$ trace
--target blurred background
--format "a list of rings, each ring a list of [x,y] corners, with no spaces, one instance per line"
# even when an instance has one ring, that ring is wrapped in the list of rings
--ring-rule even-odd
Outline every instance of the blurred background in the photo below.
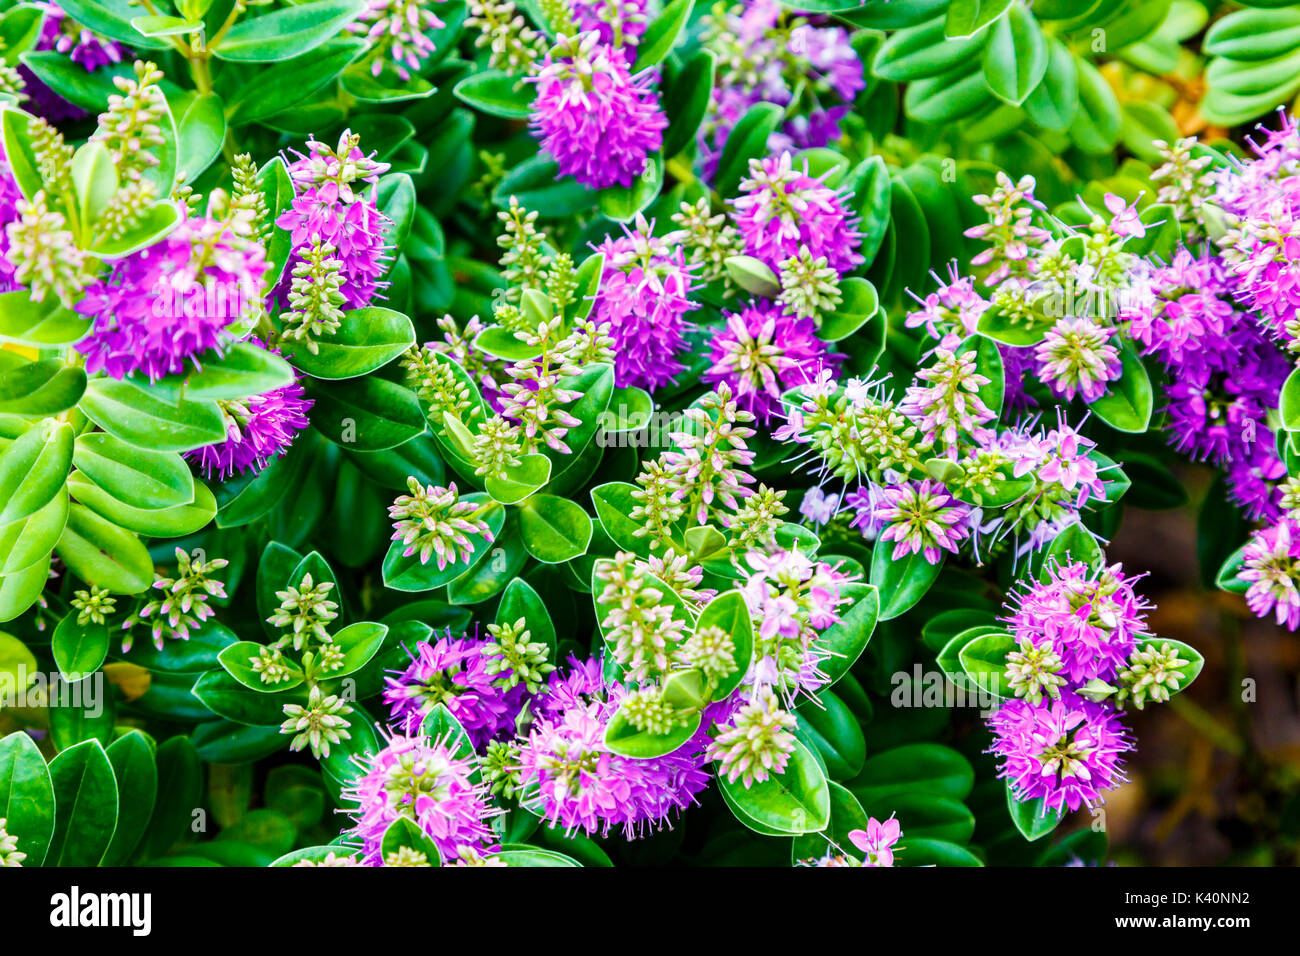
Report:
[[[1197,552],[1197,528],[1230,525],[1240,520],[1233,508],[1213,496],[1211,470],[1185,465],[1175,468],[1191,500],[1178,508],[1154,512],[1129,506],[1106,554],[1129,568],[1152,569],[1139,591],[1158,606],[1149,615],[1150,628],[1158,635],[1183,641],[1203,652],[1206,667],[1190,689],[1164,706],[1129,712],[1139,747],[1128,763],[1129,783],[1108,795],[1106,809],[1112,859],[1123,865],[1295,865],[1300,862],[1300,636],[1250,614],[1243,598],[1208,587],[1221,557]],[[1082,815],[1062,829],[1091,823]]]

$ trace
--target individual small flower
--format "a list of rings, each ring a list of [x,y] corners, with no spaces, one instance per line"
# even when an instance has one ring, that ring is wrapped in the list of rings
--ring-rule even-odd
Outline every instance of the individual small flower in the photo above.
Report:
[[[681,615],[674,615],[674,606],[666,601],[663,588],[638,567],[635,555],[621,551],[610,563],[597,565],[595,576],[599,591],[595,593],[596,604],[604,616],[602,629],[615,658],[633,681],[644,681],[666,673],[679,645],[686,639],[686,624]]]
[[[290,745],[291,750],[298,751],[309,745],[314,757],[320,758],[329,756],[331,745],[350,738],[348,715],[353,712],[353,708],[336,695],[326,695],[318,684],[311,688],[307,705],[285,704],[283,709],[286,718],[281,725],[281,733],[295,735]]]
[[[409,495],[399,496],[389,508],[389,515],[393,520],[394,533],[391,539],[403,543],[405,556],[418,555],[422,565],[435,556],[438,569],[442,570],[451,564],[467,562],[476,547],[468,535],[478,535],[490,543],[494,538],[488,523],[477,516],[481,508],[473,502],[461,501],[455,483],[445,488],[423,485],[413,476],[408,481]]]
[[[1122,373],[1118,348],[1112,343],[1116,331],[1086,317],[1065,317],[1055,323],[1035,349],[1035,356],[1039,363],[1038,378],[1069,401],[1077,394],[1086,402],[1094,401],[1106,392],[1108,383],[1118,379]]]
[[[301,860],[293,864],[294,867],[353,867],[361,865],[357,860],[354,854],[348,853],[339,854],[334,851],[329,851],[324,858],[318,861],[308,860]]]
[[[597,31],[589,31],[574,37],[559,36],[536,78],[537,94],[533,104],[530,125],[544,148],[558,163],[560,176],[571,175],[592,190],[618,185],[629,187],[647,168],[647,156],[660,148],[667,119],[661,111],[650,72],[631,77],[624,49],[602,45]]]
[[[301,431],[307,428],[310,423],[307,413],[314,403],[306,398],[300,375],[295,369],[293,382],[268,392],[242,399],[218,401],[226,420],[227,435],[224,441],[207,445],[186,453],[185,457],[198,465],[207,477],[219,476],[222,480],[250,469],[262,469],[273,458],[286,452]],[[261,340],[254,338],[250,342],[263,348]]]
[[[842,276],[865,261],[857,251],[861,238],[856,228],[859,220],[846,210],[846,197],[826,186],[822,180],[795,169],[789,152],[750,163],[750,176],[741,183],[741,196],[733,201],[735,221],[745,241],[747,252],[765,263],[775,272],[780,270],[782,262],[799,255],[806,248],[810,256],[818,259],[825,257],[830,268]]]
[[[894,847],[902,836],[901,825],[893,816],[882,822],[870,816],[866,830],[856,829],[849,832],[849,838],[856,848],[866,856],[862,865],[872,867],[892,867],[894,863]]]
[[[348,26],[349,32],[365,34],[373,58],[370,68],[372,75],[379,76],[385,63],[389,63],[403,82],[410,81],[412,71],[418,71],[423,61],[437,49],[427,34],[442,29],[446,25],[429,7],[430,0],[369,0],[356,21]]]
[[[713,214],[707,197],[700,197],[695,204],[681,203],[679,212],[672,215],[672,220],[680,229],[681,241],[688,251],[688,262],[696,267],[699,278],[705,282],[723,281],[725,288],[731,288],[731,281],[726,271],[726,259],[744,252],[744,244],[739,232],[730,222],[725,213]]]
[[[176,578],[157,575],[153,587],[164,595],[160,598],[152,598],[123,621],[122,629],[127,632],[123,640],[123,650],[128,652],[132,643],[132,629],[142,621],[149,620],[153,643],[161,651],[165,638],[187,640],[191,632],[216,614],[208,602],[210,597],[227,598],[223,583],[210,576],[230,563],[225,559],[201,560],[178,547],[174,551],[178,566]]]
[[[831,351],[816,335],[816,325],[811,319],[791,317],[780,305],[764,302],[752,302],[738,313],[724,313],[726,324],[714,336],[710,345],[711,365],[700,378],[705,383],[726,382],[735,394],[738,405],[762,421],[768,421],[780,411],[782,394],[787,390],[812,383],[824,369],[837,370],[841,356]]]
[[[427,855],[423,852],[407,846],[403,846],[386,854],[383,860],[383,866],[390,867],[432,867]]]
[[[456,639],[446,636],[433,643],[421,641],[415,645],[411,663],[397,675],[387,678],[383,698],[391,709],[391,718],[407,734],[417,734],[425,716],[440,705],[445,706],[465,730],[475,748],[480,750],[489,741],[512,729],[523,698],[523,687],[500,685],[496,675],[502,672],[492,668],[488,642],[469,639]]]
[[[783,261],[780,265],[779,278],[782,290],[777,300],[797,318],[819,318],[835,310],[843,298],[839,288],[839,275],[836,270],[830,267],[826,255],[814,258],[806,245],[801,247],[798,254]]]
[[[351,833],[360,839],[366,864],[374,866],[382,864],[382,838],[389,825],[401,816],[413,821],[436,846],[444,863],[458,859],[462,847],[494,848],[497,840],[488,822],[493,814],[484,785],[475,781],[476,764],[473,757],[458,755],[448,741],[395,734],[378,753],[360,759],[361,775],[342,792],[345,799],[357,805],[351,812],[355,821]]]
[[[728,723],[721,726],[715,739],[710,743],[707,756],[720,762],[719,773],[733,783],[740,780],[745,788],[766,781],[771,774],[781,775],[795,746],[795,737],[792,732],[797,722],[795,716],[782,709],[772,688],[764,686],[755,696],[753,701],[739,708]]]
[[[365,308],[380,291],[388,268],[385,232],[393,224],[377,206],[377,182],[390,166],[362,153],[359,136],[345,129],[335,148],[313,138],[308,139],[308,152],[289,163],[288,170],[297,192],[289,207],[275,220],[278,227],[289,232],[294,253],[277,295],[288,298],[292,276],[315,249],[329,247],[343,281],[339,286],[348,309]]]
[[[63,213],[49,207],[47,194],[43,190],[36,193],[30,201],[18,197],[15,203],[16,217],[5,225],[6,260],[12,285],[29,287],[32,301],[42,302],[48,294],[65,304],[76,303],[90,278],[84,254],[77,246]]]
[[[709,625],[697,629],[681,647],[678,658],[686,666],[700,669],[709,681],[721,681],[735,673],[738,668],[735,658],[736,651],[734,640],[729,632],[715,625]]]
[[[549,661],[549,648],[545,643],[531,641],[531,634],[523,617],[512,623],[489,624],[487,629],[492,639],[482,648],[486,661],[486,671],[506,690],[521,684],[532,694],[538,693],[546,676],[556,668]]]
[[[1148,698],[1155,703],[1164,702],[1187,681],[1193,662],[1181,658],[1177,649],[1167,642],[1162,642],[1158,647],[1153,643],[1135,650],[1129,659],[1127,666],[1119,669],[1120,692],[1117,696],[1117,702],[1122,704],[1129,699],[1140,711]]]
[[[571,0],[571,8],[580,31],[596,31],[599,36],[599,42],[605,45],[635,47],[647,28],[648,18],[647,14],[648,0]]]
[[[489,66],[513,74],[530,74],[534,72],[534,64],[545,55],[545,42],[542,36],[532,29],[524,16],[510,0],[470,0],[465,24],[468,29],[479,31],[474,46],[489,49]],[[573,30],[561,30],[553,20],[550,24],[552,32],[571,34]],[[563,4],[567,12],[567,0]],[[541,0],[545,3],[555,0]]]
[[[663,700],[660,691],[657,687],[651,686],[627,693],[623,698],[618,712],[636,729],[653,735],[665,736],[684,719],[673,708]]]
[[[1062,661],[1062,672],[1075,687],[1093,679],[1111,681],[1135,647],[1138,638],[1146,634],[1145,611],[1151,606],[1136,594],[1133,587],[1136,577],[1125,577],[1120,563],[1094,570],[1082,561],[1063,565],[1053,564],[1047,570],[1047,580],[1035,583],[1014,594],[1007,622],[1019,642],[1030,640],[1035,646],[1050,645]]]
[[[988,378],[977,371],[975,350],[956,352],[939,345],[930,364],[918,370],[915,383],[909,387],[899,408],[901,412],[917,421],[929,442],[940,440],[950,445],[956,445],[959,433],[974,434],[978,427],[997,418],[980,397],[979,390],[991,383]]]
[[[942,483],[926,479],[920,482],[906,482],[900,485],[881,487],[874,516],[883,526],[879,536],[880,542],[895,541],[891,556],[896,561],[911,553],[922,554],[930,564],[938,564],[944,551],[957,552],[959,544],[970,532],[968,524],[971,509],[950,494]]]
[[[1044,812],[1078,810],[1080,806],[1093,807],[1103,801],[1103,794],[1123,781],[1122,755],[1133,748],[1131,737],[1113,709],[1064,691],[1057,699],[1034,704],[1022,699],[1009,700],[989,719],[995,740],[990,752],[1000,758],[999,775],[1007,781],[1020,802],[1042,799]]]
[[[204,352],[222,349],[229,338],[224,329],[244,317],[249,309],[261,307],[263,277],[268,266],[261,246],[237,235],[230,223],[206,218],[187,218],[162,240],[116,261],[108,277],[90,284],[75,309],[95,321],[90,334],[74,346],[85,356],[87,372],[102,371],[116,379],[140,372],[152,381],[202,364]]]
[[[463,846],[459,848],[458,858],[450,865],[458,867],[472,867],[495,868],[507,867],[509,865],[496,853],[485,853],[475,847]]]
[[[312,636],[320,643],[329,643],[332,639],[325,626],[338,617],[338,604],[327,597],[334,586],[334,582],[326,581],[315,583],[310,573],[306,573],[297,585],[289,585],[283,590],[274,593],[280,604],[268,621],[272,626],[289,630],[295,650],[302,650]]]
[[[1238,573],[1239,578],[1250,583],[1245,595],[1247,603],[1253,613],[1262,618],[1273,615],[1277,623],[1294,632],[1300,625],[1300,524],[1288,517],[1254,533],[1243,551],[1243,568]]]
[[[825,525],[831,521],[837,512],[842,497],[837,494],[826,495],[819,487],[809,488],[805,493],[800,505],[799,512],[815,526]]]
[[[109,591],[92,584],[89,591],[83,590],[75,591],[69,603],[73,609],[77,611],[77,623],[84,626],[88,623],[102,625],[114,613],[116,601]]]
[[[1006,656],[1005,674],[1008,685],[1017,697],[1025,699],[1034,705],[1040,703],[1044,695],[1056,700],[1066,680],[1058,674],[1065,666],[1050,641],[1038,647],[1027,634],[1019,639],[1019,650],[1009,652]]]
[[[1110,231],[1118,236],[1143,238],[1146,234],[1146,225],[1141,221],[1136,202],[1130,205],[1122,197],[1107,192],[1104,196],[1104,205],[1112,217],[1109,224]]]
[[[617,709],[623,692],[621,685],[604,683],[600,658],[582,662],[570,659],[573,668],[565,674],[553,673],[548,694],[538,699],[537,718],[519,748],[518,778],[524,804],[561,830],[603,835],[618,827],[630,839],[647,829],[664,825],[672,815],[690,806],[711,778],[704,768],[704,750],[708,737],[703,728],[674,752],[656,758],[634,759],[614,754],[604,744],[605,726]],[[702,728],[711,722],[707,714]]]
[[[613,344],[616,384],[620,387],[640,387],[653,390],[670,383],[685,368],[679,357],[687,348],[685,334],[693,328],[686,315],[700,306],[689,297],[694,289],[694,277],[680,247],[674,248],[668,237],[653,236],[653,225],[638,216],[633,228],[624,227],[624,237],[608,237],[594,250],[605,257],[600,286],[589,317],[596,326],[605,326]]]
[[[17,837],[7,832],[7,818],[0,818],[0,868],[12,867],[17,868],[22,867],[22,861],[28,856],[23,852],[19,851]]]
[[[254,672],[258,673],[262,682],[268,685],[274,685],[288,680],[293,676],[294,670],[289,660],[284,657],[279,648],[262,647],[255,656],[250,657],[249,663]]]

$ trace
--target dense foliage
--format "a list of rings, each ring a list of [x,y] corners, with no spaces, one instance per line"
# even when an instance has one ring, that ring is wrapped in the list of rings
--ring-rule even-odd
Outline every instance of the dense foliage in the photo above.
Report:
[[[1105,554],[1126,508],[1182,505],[1184,462],[1216,468],[1198,547],[1218,586],[1291,631],[1300,620],[1300,130],[1284,109],[1300,88],[1300,6],[1161,0],[813,0],[706,5],[682,0],[0,0],[0,735],[0,865],[120,865],[1097,864],[1107,857],[1104,804],[1138,747],[1132,712],[1165,705],[1199,676],[1204,650],[1154,632],[1143,573]]]

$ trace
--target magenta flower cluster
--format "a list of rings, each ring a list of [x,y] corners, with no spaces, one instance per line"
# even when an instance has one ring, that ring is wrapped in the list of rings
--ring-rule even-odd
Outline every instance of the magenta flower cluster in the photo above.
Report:
[[[237,236],[229,224],[202,217],[190,217],[159,242],[114,262],[112,272],[88,286],[75,310],[95,320],[91,333],[75,345],[86,358],[87,372],[102,371],[117,379],[139,373],[152,381],[202,365],[204,352],[220,351],[229,338],[224,330],[242,316],[247,305],[260,299],[267,265],[261,246]]]
[[[631,77],[625,50],[603,44],[600,31],[590,31],[570,40],[564,38],[548,55],[535,80],[537,87],[531,122],[544,150],[555,159],[561,176],[571,175],[588,188],[601,189],[617,185],[630,188],[635,178],[647,170],[647,156],[660,148],[667,122],[652,86],[653,76],[647,72]]]

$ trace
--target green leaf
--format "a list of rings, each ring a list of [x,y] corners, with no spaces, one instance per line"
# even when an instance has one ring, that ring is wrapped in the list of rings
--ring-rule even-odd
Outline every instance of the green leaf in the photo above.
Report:
[[[1018,106],[1023,103],[1044,78],[1048,64],[1048,51],[1043,33],[1036,20],[1018,1],[992,26],[983,57],[984,76],[994,94],[1005,102]]]
[[[16,574],[46,563],[51,549],[57,544],[65,529],[69,510],[69,498],[66,488],[60,487],[52,500],[33,514],[0,527],[0,574],[11,577]]]
[[[783,108],[771,103],[759,102],[752,106],[730,131],[719,161],[715,178],[715,188],[721,196],[732,196],[738,192],[740,183],[748,174],[750,160],[760,159],[767,154],[767,141],[784,116]]]
[[[1069,130],[1071,138],[1080,149],[1087,153],[1097,155],[1107,153],[1114,148],[1119,136],[1121,121],[1119,103],[1111,87],[1094,66],[1076,54],[1075,59],[1078,76],[1078,107]]]
[[[68,489],[78,502],[122,528],[152,537],[177,537],[198,532],[219,513],[216,498],[206,485],[196,482],[193,501],[160,509],[140,509],[124,504],[111,494],[88,480],[78,472],[73,472],[68,481]]]
[[[647,27],[637,47],[637,57],[631,73],[636,74],[663,61],[671,51],[678,37],[690,19],[695,0],[672,0],[663,10]]]
[[[218,59],[242,62],[271,62],[287,60],[308,53],[336,35],[343,26],[353,20],[365,6],[363,0],[317,0],[273,11],[264,15],[246,16],[228,31],[211,50]]]
[[[344,628],[333,635],[333,644],[344,652],[342,666],[328,674],[330,680],[341,678],[360,670],[381,650],[389,630],[388,625],[371,622],[356,622]]]
[[[882,597],[879,619],[883,621],[891,620],[903,614],[922,599],[938,577],[943,561],[931,565],[923,553],[911,552],[898,559],[892,557],[893,542],[878,542],[873,551],[870,573],[870,584],[876,587]]]
[[[735,649],[734,659],[737,669],[728,677],[720,680],[712,695],[713,700],[722,700],[738,688],[748,674],[753,659],[754,649],[753,625],[743,594],[735,589],[718,595],[709,602],[701,612],[695,626],[696,632],[704,628],[714,626],[719,627],[731,636]]]
[[[226,105],[231,124],[254,122],[291,108],[308,99],[341,73],[367,46],[361,37],[340,36],[301,56],[279,62],[258,74],[256,82],[244,84],[228,96]],[[267,95],[268,90],[276,91],[275,96]]]
[[[104,111],[107,107],[109,97],[117,92],[113,84],[113,77],[131,75],[130,64],[108,64],[90,72],[67,55],[52,49],[41,51],[26,51],[18,58],[35,76],[48,86],[60,97],[92,113]]]
[[[865,806],[885,806],[892,797],[902,794],[927,793],[962,800],[970,793],[974,782],[974,771],[967,759],[951,748],[936,743],[912,743],[868,757],[861,773],[847,785]]]
[[[222,100],[215,94],[197,96],[184,111],[177,125],[178,175],[184,176],[183,182],[192,182],[210,167],[220,154],[226,135],[226,116]]]
[[[88,621],[84,624],[78,623],[78,612],[74,609],[64,616],[56,627],[52,636],[52,654],[61,675],[69,682],[78,681],[97,671],[106,659],[110,641],[107,625]]]
[[[0,365],[4,373],[0,380],[0,414],[17,414],[35,416],[55,415],[76,405],[86,390],[87,377],[83,369],[66,366],[61,359],[46,359],[41,361]],[[14,353],[0,353],[12,357]]]
[[[435,556],[426,564],[420,563],[418,553],[404,557],[405,546],[399,541],[392,542],[384,559],[382,569],[384,583],[387,587],[402,591],[427,591],[444,585],[472,569],[488,552],[492,542],[484,535],[474,535],[471,539],[473,549],[467,561],[461,561],[458,554],[456,560],[439,570]],[[460,500],[477,504],[481,509],[473,516],[488,523],[492,540],[498,536],[505,521],[505,512],[502,506],[484,494],[462,495]]]
[[[1023,801],[1017,798],[1009,782],[1005,786],[1008,811],[1016,828],[1027,841],[1033,842],[1053,832],[1063,820],[1063,814],[1060,809],[1047,809],[1042,798]]]
[[[214,714],[240,724],[270,726],[280,724],[284,718],[283,707],[285,703],[305,704],[307,700],[306,689],[301,687],[271,692],[255,691],[234,678],[225,670],[212,670],[201,675],[193,685],[192,694]]]
[[[46,863],[53,866],[97,866],[112,841],[119,810],[118,788],[111,763],[103,747],[98,741],[88,740],[62,751],[49,764],[56,810],[54,830]]]
[[[948,9],[944,24],[945,35],[950,38],[968,37],[1003,15],[1011,5],[1011,0],[953,0]]]
[[[852,602],[847,609],[840,609],[840,620],[818,636],[816,643],[819,647],[829,651],[831,656],[820,665],[827,678],[829,687],[845,675],[862,654],[871,638],[880,615],[880,600],[877,588],[869,584],[854,582],[843,586],[840,593]]]
[[[643,536],[639,537],[634,533],[644,527],[642,522],[631,517],[632,509],[638,505],[632,494],[637,490],[636,486],[626,482],[609,482],[592,489],[590,495],[602,527],[606,533],[621,550],[632,552],[644,558],[650,555],[649,537]]]
[[[294,381],[292,369],[284,359],[266,349],[248,342],[237,342],[227,347],[224,354],[207,353],[202,358],[201,367],[182,374],[168,376],[149,384],[139,384],[140,388],[170,404],[183,401],[230,400],[263,394],[290,384]]]
[[[132,445],[149,450],[168,452],[182,452],[223,440],[226,436],[226,423],[222,413],[214,401],[183,401],[172,404],[127,382],[108,378],[96,378],[89,385],[79,407],[94,422],[110,434]]]
[[[106,433],[88,433],[78,437],[72,449],[72,460],[83,475],[118,501],[136,509],[162,509],[191,503],[195,500],[196,483],[186,462],[176,453],[144,451]]]
[[[647,157],[645,167],[629,186],[613,186],[601,190],[598,197],[598,206],[605,217],[616,222],[630,222],[657,199],[664,182],[663,155],[657,152]]]
[[[852,711],[830,690],[821,690],[818,695],[818,700],[805,703],[797,709],[798,725],[806,740],[812,742],[825,765],[828,777],[841,780],[852,778],[861,770],[865,758],[866,744],[861,726]]]
[[[426,420],[415,393],[395,383],[371,376],[332,382],[310,380],[305,382],[307,394],[315,403],[311,411],[313,425],[332,442],[358,451],[377,451],[395,447],[422,434],[426,428]]]
[[[102,142],[90,140],[77,149],[73,157],[70,170],[73,187],[76,196],[82,230],[90,230],[99,219],[119,185],[117,171],[107,148]]]
[[[922,24],[895,32],[884,41],[872,65],[872,72],[881,77],[898,82],[908,82],[941,74],[977,55],[983,47],[987,38],[985,32],[975,36],[964,35],[958,39],[945,39],[945,23],[941,17]]]
[[[840,288],[842,300],[834,311],[821,317],[819,335],[824,341],[834,342],[843,340],[854,334],[875,315],[879,308],[879,298],[875,285],[862,277],[849,277],[842,282]]]
[[[469,74],[456,83],[453,89],[454,95],[463,102],[488,114],[508,119],[526,119],[530,116],[534,90],[532,84],[520,84],[508,74],[498,70],[482,70]]]
[[[72,429],[67,423],[47,419],[32,426],[0,453],[0,526],[32,515],[51,502],[64,485],[72,458]]]
[[[1292,371],[1283,384],[1279,398],[1279,413],[1281,417],[1283,426],[1288,431],[1300,431],[1300,369]]]
[[[591,519],[581,507],[568,499],[553,495],[539,494],[532,496],[520,505],[518,510],[520,529],[524,545],[533,557],[544,564],[559,564],[585,554],[593,532]]]
[[[157,799],[158,773],[152,744],[140,730],[130,730],[109,745],[106,752],[120,791],[120,808],[116,827],[111,842],[102,859],[102,866],[121,866],[126,864],[143,836],[152,815]]]
[[[218,660],[222,668],[239,683],[252,690],[262,693],[270,693],[290,690],[302,684],[304,679],[299,675],[292,675],[272,685],[263,681],[259,672],[253,669],[252,661],[259,658],[264,645],[248,641],[240,641],[223,647],[218,655]]]
[[[1068,47],[1055,37],[1048,37],[1048,67],[1042,81],[1024,102],[1025,112],[1033,122],[1048,130],[1061,131],[1069,129],[1079,105],[1078,73]]]
[[[980,867],[984,865],[980,858],[966,848],[947,841],[921,837],[909,838],[906,839],[906,849],[896,857],[903,866],[941,866]]]
[[[164,41],[146,37],[132,26],[130,21],[139,14],[142,7],[128,0],[61,0],[60,7],[65,14],[86,28],[136,49],[160,50],[170,45]]]
[[[147,550],[136,535],[117,526],[83,506],[75,503],[70,506],[66,528],[56,547],[59,556],[71,571],[83,580],[117,594],[136,594],[148,588],[153,584],[153,563]]]
[[[665,734],[658,734],[639,730],[628,721],[620,709],[610,719],[606,726],[603,739],[605,745],[611,752],[635,759],[647,759],[667,755],[682,747],[698,731],[701,719],[700,714],[694,714]]]
[[[0,294],[0,339],[38,348],[71,344],[81,339],[90,328],[91,320],[63,306],[53,295],[38,303],[32,301],[28,291],[21,289]]]
[[[28,855],[23,864],[30,867],[41,866],[45,860],[55,830],[55,811],[54,792],[50,772],[34,741],[26,732],[16,731],[0,739],[0,813],[6,820],[6,830],[17,839],[17,849]]]
[[[1007,653],[1017,650],[1017,643],[1010,634],[1003,632],[987,632],[979,635],[964,645],[958,652],[958,659],[965,675],[980,689],[999,698],[1011,698],[1015,696],[1008,683],[1005,674]]]
[[[764,782],[756,782],[746,789],[739,779],[734,783],[720,776],[718,782],[724,800],[743,824],[759,833],[792,835],[823,830],[830,822],[830,794],[827,780],[816,757],[800,742],[796,741],[783,774],[770,776]]]
[[[1094,537],[1082,524],[1074,523],[1061,530],[1054,538],[1044,553],[1042,566],[1038,573],[1039,580],[1045,582],[1050,578],[1050,572],[1053,567],[1062,567],[1071,563],[1081,561],[1087,564],[1095,571],[1105,564],[1105,555]]]
[[[495,858],[504,862],[507,867],[578,867],[582,865],[572,858],[557,852],[524,845],[503,844],[501,851],[495,854]]]
[[[668,80],[662,100],[669,115],[669,124],[663,139],[663,156],[674,157],[692,142],[707,112],[714,81],[716,58],[712,50],[700,49],[692,57],[680,73]]]
[[[493,499],[503,504],[516,504],[523,501],[546,484],[551,479],[552,461],[543,454],[528,454],[521,457],[518,465],[506,469],[500,475],[489,475],[485,481],[486,489]]]
[[[402,849],[410,849],[424,855],[430,866],[441,866],[441,856],[436,844],[424,832],[418,825],[405,816],[399,816],[386,828],[381,841],[381,853],[385,859],[391,854],[396,854]]]
[[[557,664],[557,633],[550,614],[540,594],[524,578],[514,578],[506,588],[499,603],[495,619],[496,624],[514,623],[522,617],[533,641],[545,644],[550,650],[550,663]]]
[[[314,378],[334,380],[354,378],[379,369],[400,356],[415,343],[415,333],[410,319],[402,313],[379,307],[369,307],[346,312],[339,329],[330,336],[319,340],[315,354],[304,347],[295,347],[291,355],[293,365]]]

